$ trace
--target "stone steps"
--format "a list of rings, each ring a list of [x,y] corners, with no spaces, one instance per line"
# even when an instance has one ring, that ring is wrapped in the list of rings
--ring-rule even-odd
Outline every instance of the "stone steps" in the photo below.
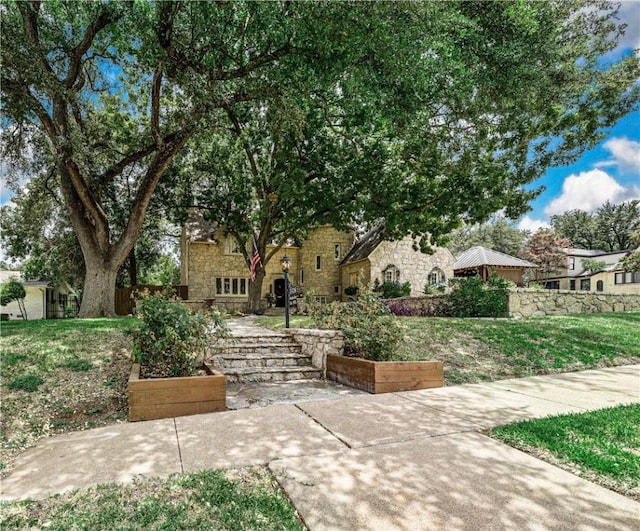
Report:
[[[227,383],[248,382],[274,382],[321,378],[321,371],[313,367],[311,357],[301,353],[301,346],[294,341],[288,334],[279,334],[275,333],[262,336],[248,335],[210,344],[210,351],[209,358],[215,367],[225,375]]]

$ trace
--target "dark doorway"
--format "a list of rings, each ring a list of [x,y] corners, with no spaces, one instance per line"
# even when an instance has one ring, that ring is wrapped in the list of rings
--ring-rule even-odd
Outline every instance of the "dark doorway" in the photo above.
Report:
[[[285,282],[283,278],[279,278],[274,281],[274,293],[276,297],[276,301],[275,306],[278,307],[285,307]]]

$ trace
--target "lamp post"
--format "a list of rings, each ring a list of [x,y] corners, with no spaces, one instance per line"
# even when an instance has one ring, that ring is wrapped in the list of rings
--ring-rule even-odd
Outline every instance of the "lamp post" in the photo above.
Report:
[[[291,259],[285,254],[280,262],[281,268],[284,274],[285,304],[285,326],[288,330],[289,326],[289,313],[290,309],[289,304],[289,271],[291,264]]]

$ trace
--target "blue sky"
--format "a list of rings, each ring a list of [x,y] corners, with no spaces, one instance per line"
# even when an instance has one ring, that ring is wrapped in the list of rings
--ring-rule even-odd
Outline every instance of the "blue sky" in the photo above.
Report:
[[[631,199],[640,199],[640,110],[622,118],[603,140],[594,148],[586,152],[572,165],[548,170],[544,176],[535,183],[533,187],[543,185],[546,189],[538,198],[531,203],[532,211],[519,221],[519,228],[534,230],[548,224],[551,216],[575,209],[592,212],[608,200],[616,204]],[[621,20],[627,24],[627,29],[617,48],[608,59],[614,60],[640,47],[640,3],[636,0],[622,1],[619,15]]]

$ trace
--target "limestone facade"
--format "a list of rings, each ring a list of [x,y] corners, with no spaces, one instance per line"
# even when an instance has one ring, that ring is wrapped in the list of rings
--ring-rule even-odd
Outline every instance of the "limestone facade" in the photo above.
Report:
[[[189,300],[213,300],[215,304],[221,304],[232,309],[241,309],[248,299],[249,281],[249,271],[242,254],[237,248],[232,238],[225,236],[224,228],[217,228],[210,233],[205,241],[190,241],[183,231],[181,255],[181,282],[189,287]],[[262,291],[262,297],[266,300],[267,293],[276,293],[284,279],[279,260],[286,254],[291,260],[290,283],[299,287],[303,294],[311,290],[321,302],[330,302],[341,299],[342,289],[340,281],[340,262],[354,243],[354,233],[341,232],[330,226],[322,226],[311,232],[301,247],[295,246],[284,246],[276,252],[266,265]],[[273,251],[274,246],[267,246],[267,255]],[[247,245],[247,252],[251,249],[250,241]]]
[[[413,240],[409,238],[394,242],[371,239],[354,262],[348,258],[357,245],[354,231],[344,232],[327,225],[312,230],[300,246],[284,246],[275,253],[266,265],[262,291],[262,296],[266,304],[268,293],[283,294],[283,275],[279,261],[286,254],[291,258],[290,279],[291,284],[298,287],[301,294],[312,292],[316,301],[326,303],[348,299],[344,292],[347,287],[391,280],[403,283],[408,281],[411,285],[411,295],[420,295],[430,277],[442,283],[453,277],[454,256],[446,248],[436,248],[434,254],[428,255],[413,249]],[[223,227],[203,227],[200,223],[197,237],[193,239],[183,230],[181,257],[181,280],[183,285],[188,285],[189,300],[204,300],[233,309],[242,309],[248,300],[249,284],[249,271],[242,254],[232,239],[226,235]],[[273,252],[274,247],[267,247],[267,254]],[[248,241],[246,249],[250,251],[252,245]]]

